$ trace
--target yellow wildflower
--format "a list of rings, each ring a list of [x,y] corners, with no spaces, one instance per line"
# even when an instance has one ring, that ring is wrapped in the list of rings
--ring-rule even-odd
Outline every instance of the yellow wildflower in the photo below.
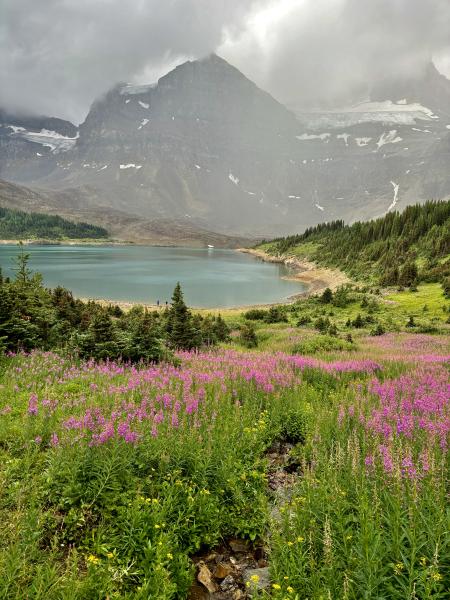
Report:
[[[280,590],[281,588],[281,586],[279,584],[275,583],[273,585],[272,583],[272,588],[276,590]]]
[[[294,589],[290,586],[288,586],[287,589],[288,593],[294,593]]]
[[[398,563],[394,565],[394,570],[395,574],[399,575],[404,568],[404,567],[403,563]]]
[[[168,552],[170,553],[166,553],[168,554],[166,555],[169,560],[172,560],[173,558],[173,557],[172,553]]]
[[[436,571],[431,574],[431,576],[434,581],[438,581],[442,580],[442,575],[438,572]]]
[[[256,583],[258,583],[260,579],[259,575],[255,574],[251,575],[250,578],[251,582]]]
[[[87,557],[87,561],[91,563],[92,564],[98,564],[100,561],[100,559],[96,556],[92,554],[91,554]]]

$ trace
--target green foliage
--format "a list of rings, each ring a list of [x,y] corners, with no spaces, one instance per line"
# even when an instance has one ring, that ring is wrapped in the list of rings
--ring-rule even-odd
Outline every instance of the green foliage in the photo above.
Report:
[[[292,354],[304,354],[309,355],[323,352],[342,351],[350,351],[355,350],[355,345],[351,342],[334,336],[326,335],[316,335],[301,342],[295,345],[292,350]]]
[[[169,345],[175,349],[189,350],[196,346],[195,339],[195,331],[192,319],[192,315],[185,304],[181,287],[178,281],[173,293],[171,306],[169,310],[166,327]]]
[[[107,238],[108,234],[107,230],[101,227],[82,222],[76,223],[69,221],[58,216],[38,213],[28,213],[16,210],[0,207],[0,238],[5,239],[42,238],[51,240],[55,240],[67,238],[78,239],[98,239]]]
[[[442,283],[443,292],[445,297],[450,299],[450,276],[446,276],[448,277],[445,277]]]
[[[450,274],[450,261],[444,260],[450,253],[450,201],[440,202],[431,201],[421,205],[408,206],[402,213],[391,212],[378,219],[346,225],[341,221],[323,223],[308,229],[302,234],[274,240],[264,248],[270,253],[280,255],[288,254],[303,255],[321,265],[337,267],[362,280],[373,279],[383,285],[398,285],[408,286],[417,281],[441,281]]]
[[[333,298],[333,293],[331,289],[327,287],[324,291],[320,297],[320,301],[324,304],[329,304],[332,302]]]
[[[53,290],[44,289],[41,275],[32,273],[28,266],[29,255],[24,252],[23,247],[16,260],[15,281],[6,281],[0,276],[0,347],[2,351],[31,350],[35,348],[49,349],[56,348],[67,349],[85,358],[94,358],[98,360],[113,360],[157,362],[164,360],[175,361],[171,349],[190,349],[206,345],[210,346],[229,340],[230,329],[221,315],[211,316],[192,315],[184,303],[180,285],[176,286],[172,305],[169,309],[149,312],[138,306],[125,313],[117,306],[110,305],[105,307],[93,301],[84,302],[74,299],[71,292],[59,286]]]
[[[241,325],[240,330],[239,340],[241,344],[247,348],[252,348],[257,347],[258,343],[258,338],[256,333],[255,326],[250,322],[246,322]]]
[[[259,309],[255,308],[257,309],[251,309],[247,311],[244,312],[242,316],[247,320],[264,320],[268,312],[264,309]]]

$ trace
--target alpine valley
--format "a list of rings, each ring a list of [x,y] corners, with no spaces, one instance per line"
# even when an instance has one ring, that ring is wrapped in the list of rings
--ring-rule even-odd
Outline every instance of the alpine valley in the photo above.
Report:
[[[417,79],[386,81],[370,91],[364,101],[333,110],[309,112],[287,109],[223,59],[213,54],[201,60],[185,62],[151,85],[119,84],[94,102],[84,122],[78,127],[62,119],[14,115],[0,110],[0,204],[11,208],[49,213],[106,227],[116,238],[148,243],[209,244],[238,247],[250,238],[296,233],[320,222],[342,219],[349,222],[377,217],[416,202],[450,198],[450,82],[431,64]]]

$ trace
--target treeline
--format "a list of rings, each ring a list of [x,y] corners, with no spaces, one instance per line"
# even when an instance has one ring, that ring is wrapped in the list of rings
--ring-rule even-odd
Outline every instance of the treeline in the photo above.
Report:
[[[58,216],[36,213],[27,213],[22,211],[0,207],[0,239],[11,239],[40,238],[52,240],[65,239],[63,238],[82,239],[90,238],[95,239],[102,239],[108,237],[108,231],[102,227],[82,222],[80,223],[74,223]]]
[[[149,311],[140,306],[135,307],[125,314],[119,306],[111,305],[105,307],[93,301],[85,302],[74,298],[71,292],[61,287],[47,289],[43,286],[41,274],[32,273],[28,266],[29,256],[22,251],[17,260],[16,274],[13,280],[0,276],[0,347],[4,352],[36,349],[65,349],[84,358],[155,362],[162,360],[175,360],[173,352],[177,350],[188,350],[213,345],[228,339],[229,329],[221,316],[191,314],[184,301],[179,283],[175,288],[170,306],[164,309]]]
[[[321,224],[307,229],[304,233],[274,240],[269,246],[268,251],[277,254],[284,254],[301,250],[301,245],[308,244],[305,251],[310,259],[324,265],[338,267],[356,277],[365,278],[373,275],[381,285],[400,285],[407,286],[419,281],[442,281],[450,275],[450,261],[445,259],[450,254],[450,202],[429,201],[424,204],[409,206],[402,213],[392,212],[375,220],[347,225],[341,220]]]

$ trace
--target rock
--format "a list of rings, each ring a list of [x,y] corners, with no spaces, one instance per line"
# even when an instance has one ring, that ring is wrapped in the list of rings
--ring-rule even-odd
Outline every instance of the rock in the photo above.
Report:
[[[268,566],[268,564],[267,560],[262,558],[263,559],[259,559],[257,562],[259,568],[264,568]]]
[[[212,575],[211,572],[205,563],[201,562],[199,565],[199,571],[197,576],[197,580],[209,591],[207,592],[213,593],[218,589],[212,579]]]
[[[209,600],[211,597],[210,593],[198,582],[194,581],[188,593],[187,600]]]
[[[233,593],[233,600],[240,600],[244,598],[244,593],[242,590],[238,589]]]
[[[230,541],[229,539],[229,544],[233,552],[240,553],[238,552],[243,553],[248,552],[249,548],[247,542],[243,540],[235,539],[231,539]]]
[[[219,563],[215,569],[213,573],[215,578],[220,579],[224,579],[233,572],[233,568],[231,565],[224,563]]]
[[[243,580],[247,587],[247,581],[250,585],[250,590],[252,587],[260,590],[264,590],[270,588],[270,582],[269,567],[262,567],[264,568],[246,569],[243,573]]]
[[[234,578],[230,575],[228,575],[222,582],[219,587],[224,591],[231,591],[237,588],[238,587],[236,582]]]

